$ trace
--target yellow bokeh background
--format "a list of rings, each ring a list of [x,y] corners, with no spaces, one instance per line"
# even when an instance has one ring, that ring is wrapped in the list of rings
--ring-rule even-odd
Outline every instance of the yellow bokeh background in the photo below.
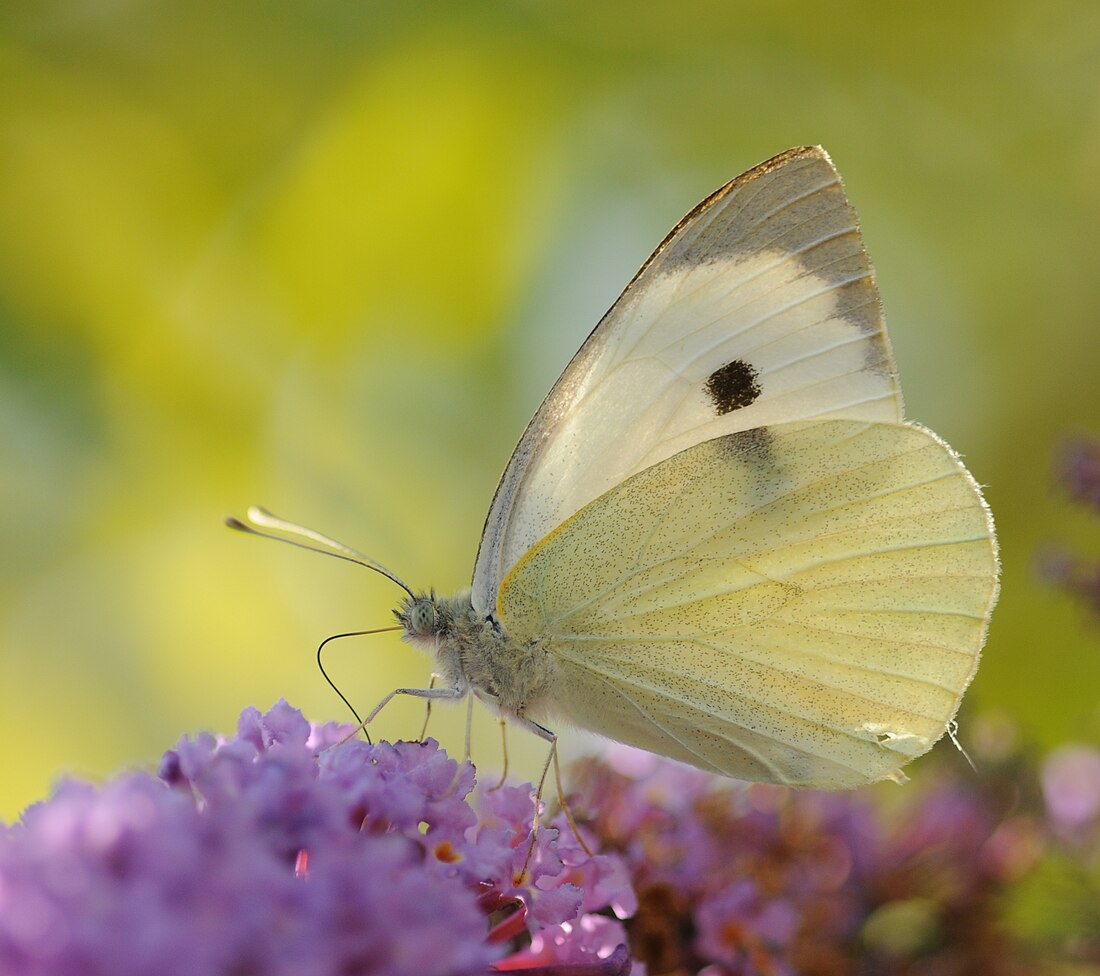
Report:
[[[417,586],[449,591],[466,585],[493,486],[525,422],[565,362],[662,235],[705,194],[749,166],[794,144],[824,143],[844,174],[875,261],[911,415],[962,450],[997,515],[1005,568],[1003,597],[967,708],[1004,713],[1040,744],[1100,737],[1100,633],[1081,611],[1036,578],[1035,556],[1059,540],[1100,558],[1100,521],[1070,507],[1052,486],[1051,461],[1065,435],[1100,430],[1100,86],[1100,7],[1089,1],[895,4],[553,2],[473,3],[197,2],[185,4],[48,0],[6,4],[0,15],[0,345],[0,817],[11,819],[67,771],[95,776],[152,761],[185,730],[232,730],[240,708],[285,697],[315,719],[346,716],[314,667],[315,645],[327,634],[387,624],[398,590],[373,573],[230,533],[220,519],[256,501],[362,548]],[[391,635],[336,642],[327,661],[345,694],[366,709],[396,685],[424,685],[430,664]],[[383,736],[415,735],[421,709],[404,701],[378,719]],[[480,717],[474,755],[498,763],[495,723]],[[432,727],[451,748],[461,749],[462,709]]]

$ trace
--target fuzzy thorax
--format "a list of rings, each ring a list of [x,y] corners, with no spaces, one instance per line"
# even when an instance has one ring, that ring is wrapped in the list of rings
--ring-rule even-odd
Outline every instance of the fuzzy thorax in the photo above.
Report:
[[[502,713],[521,717],[542,711],[542,699],[552,680],[552,661],[543,642],[522,643],[511,639],[494,617],[483,617],[473,609],[468,591],[451,598],[439,598],[434,594],[424,594],[404,600],[394,613],[404,629],[402,639],[435,656],[434,668],[445,684],[464,694],[472,691],[480,698],[497,705]]]

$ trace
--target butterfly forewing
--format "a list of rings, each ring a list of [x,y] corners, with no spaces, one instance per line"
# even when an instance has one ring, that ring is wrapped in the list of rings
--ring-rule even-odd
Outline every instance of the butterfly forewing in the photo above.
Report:
[[[833,165],[823,150],[813,147],[787,151],[729,183],[687,215],[645,264],[566,369],[527,428],[501,480],[487,520],[474,575],[472,598],[476,610],[490,612],[502,577],[532,545],[588,503],[632,475],[698,443],[738,431],[822,417],[894,422],[902,420],[901,400],[870,262],[862,247],[858,224]]]
[[[931,433],[908,424],[824,421],[783,425],[730,434],[698,444],[629,478],[580,510],[523,556],[502,585],[497,610],[502,626],[518,641],[543,641],[553,663],[548,709],[552,714],[616,739],[732,776],[812,787],[846,787],[898,775],[898,766],[929,749],[949,724],[976,668],[996,590],[997,560],[989,515],[972,479],[949,448]]]

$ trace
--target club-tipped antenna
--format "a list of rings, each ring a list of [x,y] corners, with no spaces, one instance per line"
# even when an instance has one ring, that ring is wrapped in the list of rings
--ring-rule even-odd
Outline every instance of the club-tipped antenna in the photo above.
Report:
[[[411,588],[392,572],[366,555],[314,530],[283,519],[258,506],[251,506],[247,512],[247,522],[230,515],[225,520],[226,525],[235,530],[289,544],[307,550],[340,558],[372,570],[389,579],[405,591],[410,597],[416,598]],[[314,545],[275,533],[280,532],[310,540]]]

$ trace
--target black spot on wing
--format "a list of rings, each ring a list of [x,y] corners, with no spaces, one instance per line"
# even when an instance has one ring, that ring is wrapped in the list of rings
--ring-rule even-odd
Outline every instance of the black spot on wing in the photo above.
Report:
[[[734,360],[713,371],[704,383],[704,389],[710,397],[718,415],[724,415],[741,408],[751,405],[761,394],[757,371],[749,364],[742,360]]]

